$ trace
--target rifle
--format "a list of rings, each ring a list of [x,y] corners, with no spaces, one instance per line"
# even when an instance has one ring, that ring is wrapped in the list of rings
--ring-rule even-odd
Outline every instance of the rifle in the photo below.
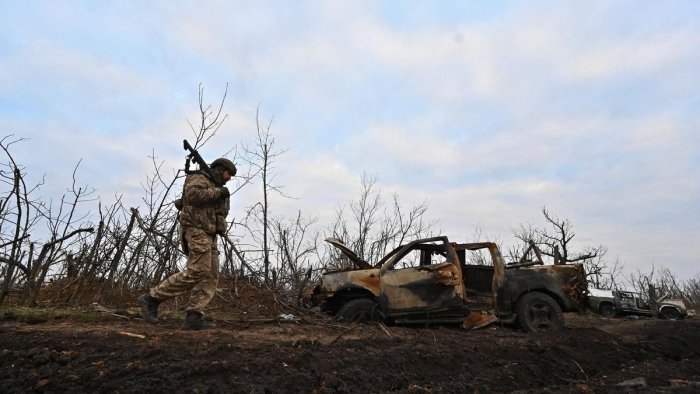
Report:
[[[214,173],[198,152],[190,145],[186,139],[183,141],[184,149],[190,152],[186,158],[185,169],[185,173],[188,175],[195,172],[194,171],[190,171],[189,167],[191,162],[198,163],[200,171],[204,173],[217,187],[222,187],[223,183],[219,179]]]

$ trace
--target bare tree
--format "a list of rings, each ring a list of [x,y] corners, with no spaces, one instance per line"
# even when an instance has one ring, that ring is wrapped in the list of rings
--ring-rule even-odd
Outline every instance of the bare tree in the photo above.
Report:
[[[620,278],[624,269],[624,264],[617,257],[611,264],[606,261],[607,249],[603,247],[595,259],[587,260],[585,263],[585,270],[590,283],[596,288],[605,289],[616,289],[620,287]]]
[[[12,241],[2,243],[6,250],[10,246],[10,253],[0,254],[0,263],[5,263],[2,268],[3,286],[3,298],[14,281],[21,286],[19,301],[21,305],[31,305],[35,304],[40,288],[52,268],[59,261],[59,257],[76,245],[72,240],[76,235],[92,232],[94,228],[76,225],[76,222],[82,221],[85,217],[77,217],[77,207],[82,202],[90,200],[85,197],[91,193],[88,187],[75,187],[75,168],[73,175],[72,198],[68,199],[64,195],[57,209],[57,212],[53,212],[53,206],[34,199],[31,195],[38,190],[40,185],[27,189],[22,171],[10,154],[9,147],[22,139],[11,140],[7,137],[0,141],[0,146],[10,160],[9,166],[12,170],[12,190],[8,196],[0,205],[0,233],[3,239],[7,239],[4,231],[7,223],[12,225]],[[44,222],[49,230],[49,240],[43,243],[31,240],[30,230],[40,222]]]
[[[3,265],[0,274],[2,281],[2,286],[0,294],[0,303],[2,303],[16,279],[16,270],[20,269],[25,275],[29,273],[29,268],[21,264],[26,256],[26,250],[22,246],[27,243],[30,236],[30,232],[41,216],[40,210],[43,208],[41,202],[32,199],[31,194],[40,184],[32,188],[27,188],[22,171],[10,152],[10,148],[13,144],[24,141],[23,139],[15,139],[11,136],[6,136],[0,142],[0,147],[6,155],[8,161],[0,172],[0,179],[3,183],[11,185],[11,190],[0,201],[0,235],[4,252],[0,257],[0,261]]]
[[[482,248],[481,250],[471,251],[465,256],[467,265],[492,265],[492,258],[489,252]],[[474,228],[473,238],[472,242],[479,242],[486,241],[493,242],[499,245],[499,249],[503,251],[502,243],[499,237],[489,235],[482,225],[478,224]],[[518,261],[525,252],[521,253],[513,251],[509,251],[507,255],[510,257],[510,253],[513,253],[515,257],[511,257],[511,261]]]
[[[386,207],[380,191],[376,186],[376,178],[363,174],[361,178],[361,189],[358,199],[349,203],[350,208],[349,212],[342,206],[336,209],[336,216],[333,222],[325,231],[326,236],[340,239],[354,251],[362,259],[369,262],[374,262],[378,261],[391,250],[405,242],[427,236],[435,223],[424,220],[428,207],[424,201],[405,209],[397,194],[393,195],[391,206]],[[351,263],[333,247],[326,247],[321,254],[319,250],[319,258],[325,268],[340,269],[348,268]]]
[[[514,236],[521,241],[513,246],[509,247],[506,254],[511,263],[518,262],[525,254],[529,248],[531,242],[536,243],[536,240],[539,240],[539,231],[536,227],[529,223],[525,225],[520,224],[518,228],[511,229]]]
[[[700,275],[696,275],[696,277],[690,279],[680,284],[681,292],[684,298],[690,307],[697,308],[700,304]]]
[[[293,302],[297,304],[301,303],[302,293],[311,277],[313,264],[312,259],[315,255],[317,247],[318,234],[309,232],[317,222],[317,218],[305,218],[299,210],[297,216],[292,219],[277,218],[272,220],[272,238],[275,246],[277,263],[276,270],[281,289],[290,291],[294,296]]]
[[[576,235],[573,230],[573,226],[569,219],[561,219],[557,216],[551,213],[544,207],[542,211],[546,221],[552,228],[551,232],[545,229],[538,231],[540,244],[541,243],[549,247],[542,252],[554,259],[554,264],[563,264],[586,261],[597,257],[603,247],[585,247],[585,251],[574,253],[571,249],[571,242]]]
[[[375,190],[376,178],[363,174],[362,179],[362,188],[359,199],[350,203],[350,207],[356,228],[356,238],[352,244],[352,248],[360,258],[367,259],[373,256],[374,249],[377,249],[377,242],[372,242],[370,237],[375,229],[379,214],[379,210],[382,204],[382,200],[379,192]],[[388,234],[384,231],[378,238],[380,245],[384,241],[380,238],[386,238]]]
[[[531,225],[521,226],[513,231],[514,236],[522,241],[524,245],[513,250],[511,254],[521,250],[525,250],[530,242],[534,242],[539,247],[543,254],[552,258],[554,265],[580,262],[585,263],[593,260],[600,254],[606,250],[602,245],[597,247],[584,247],[584,251],[576,252],[572,250],[572,241],[576,235],[573,230],[573,226],[569,219],[561,219],[556,215],[551,213],[544,207],[542,213],[549,228],[538,228]]]
[[[287,151],[277,148],[271,129],[273,118],[265,125],[261,124],[259,107],[256,112],[256,123],[257,137],[254,147],[244,148],[247,155],[246,159],[249,165],[254,168],[253,175],[260,178],[262,189],[262,201],[255,204],[248,210],[248,217],[257,222],[258,226],[251,224],[245,226],[260,245],[262,255],[263,275],[264,283],[271,284],[270,259],[270,229],[271,225],[270,216],[270,194],[275,193],[287,197],[282,191],[283,187],[275,184],[274,164],[276,159]]]
[[[630,274],[628,280],[635,291],[645,293],[650,286],[654,288],[656,294],[660,297],[681,298],[692,304],[694,297],[692,289],[694,280],[690,280],[685,283],[677,278],[668,268],[657,269],[654,265],[647,274],[639,270],[635,273]]]

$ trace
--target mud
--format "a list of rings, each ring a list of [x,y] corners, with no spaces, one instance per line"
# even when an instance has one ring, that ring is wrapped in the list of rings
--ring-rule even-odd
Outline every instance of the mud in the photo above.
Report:
[[[93,323],[60,320],[20,322],[8,317],[0,323],[0,393],[44,392],[144,392],[243,393],[424,392],[583,392],[699,392],[700,382],[700,321],[693,319],[681,321],[605,319],[596,316],[567,315],[567,328],[559,333],[538,335],[522,333],[512,328],[495,326],[475,331],[447,327],[433,328],[386,327],[375,324],[344,325],[316,318],[304,318],[301,323],[259,321],[253,322],[217,321],[217,329],[204,332],[189,332],[178,329],[182,321],[172,318],[157,326],[150,326],[135,318]]]

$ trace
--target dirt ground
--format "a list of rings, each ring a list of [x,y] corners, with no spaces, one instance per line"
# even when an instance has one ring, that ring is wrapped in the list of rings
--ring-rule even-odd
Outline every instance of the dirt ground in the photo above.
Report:
[[[566,316],[566,330],[551,334],[527,334],[512,328],[495,325],[473,331],[447,327],[430,328],[388,327],[377,324],[344,325],[311,315],[297,316],[298,322],[260,320],[246,321],[219,319],[215,330],[195,332],[180,330],[181,320],[174,315],[157,326],[150,326],[136,317],[87,322],[74,319],[23,320],[6,311],[0,322],[0,393],[45,392],[134,392],[255,393],[408,392],[412,393],[559,392],[605,393],[612,392],[700,392],[700,319],[687,319],[682,321],[607,319],[598,316],[570,314]]]

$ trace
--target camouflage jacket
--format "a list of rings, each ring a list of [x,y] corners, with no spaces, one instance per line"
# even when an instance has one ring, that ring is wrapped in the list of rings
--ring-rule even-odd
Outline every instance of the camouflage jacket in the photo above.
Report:
[[[230,206],[229,198],[219,199],[220,192],[214,183],[203,173],[196,172],[187,176],[183,187],[182,202],[182,208],[180,214],[180,224],[182,228],[189,227],[194,227],[199,228],[212,235],[225,233],[227,228],[226,219]]]

